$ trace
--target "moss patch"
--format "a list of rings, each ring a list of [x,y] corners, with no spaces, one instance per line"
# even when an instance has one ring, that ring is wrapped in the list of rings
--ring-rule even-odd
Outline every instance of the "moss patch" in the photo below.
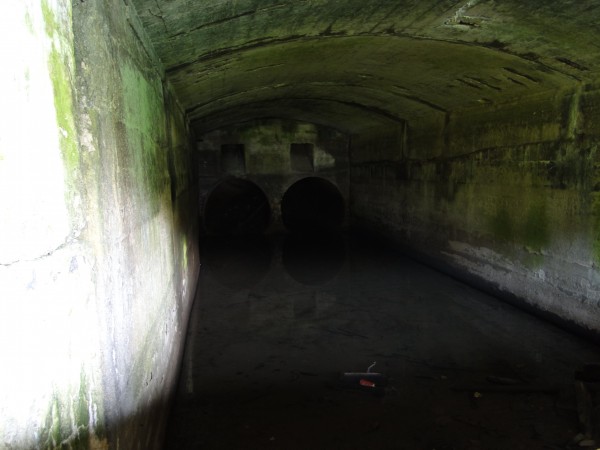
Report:
[[[591,230],[592,236],[593,254],[596,262],[600,263],[600,192],[594,192],[592,195],[592,225]]]
[[[545,200],[540,203],[534,204],[530,206],[526,215],[522,233],[522,237],[524,242],[527,247],[535,251],[539,251],[548,245],[550,240],[550,233],[548,223]]]
[[[73,112],[73,101],[71,81],[66,65],[61,54],[54,47],[50,53],[49,66],[54,92],[54,99],[57,123],[60,129],[60,144],[64,159],[70,174],[78,168],[79,161],[79,157],[77,145],[75,137],[75,124]]]
[[[144,197],[137,199],[143,204],[150,204],[152,211],[157,211],[160,205],[161,194],[168,185],[168,172],[166,142],[167,133],[164,112],[164,104],[160,88],[147,79],[142,72],[129,64],[124,64],[120,70],[123,100],[123,125],[122,130],[123,144],[127,147],[120,150],[120,164],[131,179],[127,182],[134,184],[136,195]]]
[[[48,36],[52,38],[55,32],[59,31],[59,25],[56,19],[55,14],[53,10],[50,6],[47,0],[42,0],[41,4],[43,17],[44,17],[45,27],[46,32]]]
[[[79,155],[74,113],[74,105],[73,82],[70,68],[74,66],[74,57],[73,38],[70,32],[71,13],[70,6],[67,10],[67,16],[62,23],[49,5],[47,0],[43,0],[41,4],[45,25],[45,30],[52,43],[52,45],[48,59],[48,69],[53,89],[56,120],[59,136],[59,143],[67,175],[66,182],[66,201],[72,206],[77,189],[76,185],[79,171]]]
[[[187,256],[188,249],[187,238],[184,234],[182,238],[182,239],[183,267],[186,271],[188,268],[188,254]]]
[[[505,208],[499,208],[494,216],[490,219],[490,223],[489,225],[492,232],[495,237],[500,240],[509,242],[513,240],[513,227],[511,215],[509,213]]]
[[[46,416],[44,430],[42,436],[40,448],[50,449],[54,449],[58,448],[72,450],[84,450],[90,448],[90,441],[92,437],[90,430],[90,410],[89,393],[90,387],[87,381],[87,377],[82,369],[80,377],[79,389],[68,404],[63,400],[64,394],[55,392],[53,399]],[[99,426],[95,435],[101,440],[102,431]]]

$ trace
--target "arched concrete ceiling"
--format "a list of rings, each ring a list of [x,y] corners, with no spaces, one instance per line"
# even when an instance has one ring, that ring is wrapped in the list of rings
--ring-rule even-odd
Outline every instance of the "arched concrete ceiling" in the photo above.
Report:
[[[547,91],[567,91],[584,82],[595,82],[600,64],[600,1],[546,0],[521,1],[357,0],[336,1],[310,0],[133,0],[146,30],[184,107],[199,129],[210,129],[258,117],[292,118],[326,124],[346,131],[385,126],[390,123],[449,112],[480,104],[497,104]]]

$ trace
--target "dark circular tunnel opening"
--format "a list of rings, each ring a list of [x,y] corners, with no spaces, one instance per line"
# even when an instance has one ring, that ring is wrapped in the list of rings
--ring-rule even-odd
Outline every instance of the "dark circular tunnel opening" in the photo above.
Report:
[[[340,229],[344,218],[344,200],[338,188],[328,180],[316,177],[308,177],[300,180],[293,184],[284,194],[281,205],[282,221],[286,228],[294,233],[310,234],[335,231]]]
[[[258,235],[264,232],[269,225],[271,214],[269,202],[264,192],[254,183],[248,180],[232,177],[219,182],[208,195],[204,209],[204,228],[209,235],[226,236]]]

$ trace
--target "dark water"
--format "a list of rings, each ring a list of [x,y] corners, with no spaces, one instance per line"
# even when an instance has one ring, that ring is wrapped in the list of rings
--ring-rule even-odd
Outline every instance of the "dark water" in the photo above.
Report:
[[[335,237],[305,241],[278,236],[254,241],[213,241],[205,245],[197,297],[191,317],[178,392],[167,433],[166,449],[521,449],[571,448],[573,437],[580,431],[573,388],[574,372],[585,363],[597,361],[597,347],[373,242]],[[341,372],[364,372],[375,361],[374,371],[385,375],[389,384],[376,392],[366,387],[355,389],[340,382]]]

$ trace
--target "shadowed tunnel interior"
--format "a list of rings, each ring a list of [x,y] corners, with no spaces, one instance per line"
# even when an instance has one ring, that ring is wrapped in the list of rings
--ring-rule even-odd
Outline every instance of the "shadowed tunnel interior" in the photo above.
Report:
[[[598,330],[599,318],[594,308],[581,309],[572,300],[580,296],[598,299],[597,221],[584,219],[585,211],[597,210],[590,196],[598,168],[597,127],[588,120],[596,116],[598,51],[586,29],[594,28],[591,17],[598,17],[598,4],[575,5],[564,2],[403,2],[213,2],[185,9],[182,2],[135,1],[136,8],[199,139],[200,159],[208,167],[231,144],[242,150],[235,168],[223,164],[205,172],[207,183],[228,170],[260,185],[274,211],[268,232],[291,231],[290,237],[270,238],[273,257],[269,270],[244,288],[206,295],[198,307],[209,319],[197,322],[222,338],[200,331],[188,335],[188,346],[207,348],[190,341],[208,339],[215,343],[244,341],[221,349],[206,365],[201,360],[202,351],[186,350],[179,401],[171,427],[171,448],[191,442],[252,448],[349,448],[358,441],[362,448],[396,448],[392,442],[404,440],[405,448],[512,448],[520,438],[524,447],[562,440],[538,429],[539,443],[519,435],[515,418],[512,442],[499,431],[497,443],[480,436],[469,441],[456,423],[448,428],[458,434],[427,431],[427,423],[449,420],[441,411],[449,408],[468,422],[474,419],[452,400],[436,400],[395,368],[397,351],[365,350],[383,360],[395,379],[388,390],[421,392],[423,403],[406,398],[417,422],[388,409],[389,417],[412,425],[395,435],[368,402],[361,405],[376,418],[362,435],[356,423],[345,441],[340,422],[354,423],[360,415],[338,392],[321,389],[333,381],[328,375],[353,360],[333,357],[332,348],[347,345],[355,357],[370,344],[379,327],[390,331],[378,346],[414,344],[402,367],[438,354],[435,349],[453,341],[467,353],[478,333],[445,331],[448,323],[439,319],[439,333],[426,338],[429,319],[392,324],[372,317],[377,313],[391,317],[422,313],[387,309],[390,302],[407,300],[405,287],[375,292],[364,286],[362,299],[350,308],[347,293],[336,284],[362,276],[351,271],[363,257],[340,232],[342,224],[384,237],[415,258],[564,325],[578,323],[579,329]],[[187,412],[194,418],[208,413],[214,434],[186,435]],[[492,369],[478,359],[453,363],[508,375],[518,363],[506,355],[505,369]],[[214,328],[229,315],[246,317],[245,325],[230,333]],[[425,311],[443,295],[438,291],[431,296],[414,294]],[[288,400],[292,405],[294,426],[279,416]],[[332,408],[315,422],[302,412]],[[192,413],[185,407],[200,397],[207,402]],[[232,264],[212,273],[216,280],[236,266]],[[464,331],[478,322],[464,312]],[[234,356],[242,353],[258,362],[246,365]],[[263,413],[264,421],[253,420],[253,407]],[[331,436],[317,423],[328,423],[334,431]],[[303,425],[313,440],[296,434]],[[472,382],[447,370],[454,381]],[[217,380],[232,376],[229,389]],[[444,286],[444,281],[430,278],[431,286]],[[199,282],[211,285],[211,271]],[[585,260],[583,272],[573,262]],[[430,437],[412,436],[410,429]],[[577,215],[578,227],[568,224]]]
[[[340,229],[344,218],[344,202],[342,196],[336,186],[324,179],[312,177],[300,180],[293,184],[285,193],[281,202],[281,211],[283,224],[292,232],[301,233],[330,233]]]
[[[595,448],[600,444],[597,350],[600,320],[600,1],[544,0],[33,0],[7,3],[2,14],[0,136],[0,354],[7,370],[0,370],[0,448],[161,449],[165,442],[175,448],[454,448]],[[374,361],[390,381],[379,394],[338,384],[339,371],[363,372]]]
[[[270,209],[267,197],[257,185],[247,180],[232,177],[218,183],[210,192],[207,197],[203,212],[205,229],[210,234],[219,236],[244,235],[255,235],[263,233],[269,224],[270,216]]]

